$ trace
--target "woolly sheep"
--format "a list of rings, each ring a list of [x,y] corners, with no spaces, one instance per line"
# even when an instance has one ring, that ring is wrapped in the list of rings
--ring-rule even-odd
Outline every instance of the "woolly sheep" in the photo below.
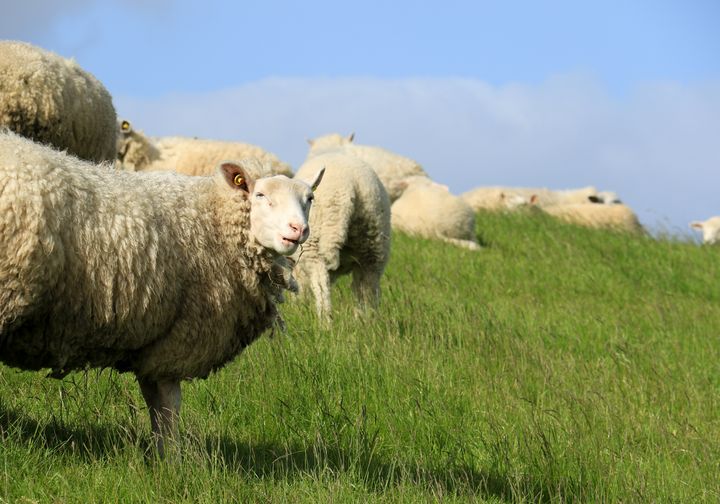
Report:
[[[486,210],[489,211],[503,211],[514,210],[534,205],[537,201],[537,195],[534,194],[528,195],[515,192],[506,188],[494,187],[482,187],[466,192],[459,196],[476,211]]]
[[[337,150],[342,150],[357,157],[370,165],[376,172],[383,184],[389,196],[391,203],[399,198],[404,187],[400,181],[411,176],[420,176],[427,177],[426,171],[416,161],[389,151],[380,147],[354,144],[354,133],[346,137],[335,133],[308,140],[310,146],[309,157],[321,154],[328,151]]]
[[[318,316],[327,322],[331,316],[331,303],[330,288],[333,281],[341,275],[352,273],[352,289],[361,307],[369,306],[376,307],[380,296],[380,280],[389,259],[391,234],[390,215],[390,203],[386,192],[379,178],[368,164],[359,159],[342,152],[329,152],[308,159],[299,169],[296,176],[306,177],[324,166],[323,183],[316,192],[316,202],[309,220],[314,233],[298,253],[295,271],[300,290],[314,294]]]
[[[29,44],[15,41],[0,41],[0,130],[5,128],[41,143],[49,144],[83,159],[97,162],[115,159],[116,127],[116,114],[110,94],[98,80],[73,61]]]
[[[436,183],[425,177],[410,177],[405,180],[406,188],[399,199],[393,203],[391,208],[392,224],[393,228],[409,234],[430,238],[438,238],[449,243],[472,250],[477,250],[481,248],[476,240],[475,229],[475,212],[463,199],[450,193],[447,187]]]
[[[289,165],[281,161],[273,154],[257,146],[245,143],[183,137],[172,137],[150,138],[133,128],[126,119],[119,123],[119,133],[117,143],[117,155],[122,168],[133,171],[158,170],[173,170],[186,175],[207,175],[212,173],[219,162],[229,159],[243,159],[250,158],[259,160],[262,164],[253,164],[253,169],[260,168],[259,172],[250,174],[257,177],[280,174],[292,177],[292,171]]]
[[[510,194],[525,198],[542,208],[562,204],[587,203],[596,202],[598,193],[595,187],[591,186],[576,189],[556,190],[544,188],[504,187],[479,187],[461,194],[462,198],[472,206],[475,210],[486,209],[494,210],[504,208],[505,204],[502,201],[498,202],[499,196],[505,194]]]
[[[595,204],[576,203],[570,204],[557,205],[544,208],[545,212],[564,221],[594,228],[607,228],[621,230],[636,233],[642,233],[643,229],[636,214],[627,206],[623,204],[601,205]]]
[[[233,358],[278,320],[276,303],[281,301],[283,289],[293,287],[284,256],[292,254],[308,237],[307,219],[314,188],[323,176],[320,171],[310,183],[279,176],[254,180],[244,167],[228,162],[221,164],[214,176],[192,177],[167,172],[137,173],[112,170],[108,166],[94,165],[8,132],[0,135],[0,361],[22,369],[51,368],[54,378],[91,365],[135,373],[151,416],[152,429],[161,455],[167,438],[174,436],[180,405],[180,380],[206,376]]]
[[[703,243],[708,244],[713,244],[720,243],[720,215],[715,217],[712,217],[704,221],[694,221],[690,223],[690,227],[699,230],[703,233]]]

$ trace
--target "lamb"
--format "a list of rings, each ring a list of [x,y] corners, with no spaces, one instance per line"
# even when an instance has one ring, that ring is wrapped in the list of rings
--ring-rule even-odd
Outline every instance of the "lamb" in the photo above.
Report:
[[[212,173],[219,162],[229,159],[241,159],[250,158],[260,160],[262,164],[251,164],[253,169],[260,168],[259,172],[250,174],[256,177],[280,174],[292,177],[292,169],[287,163],[283,162],[274,155],[257,146],[245,143],[183,137],[164,137],[151,139],[139,131],[135,130],[127,120],[122,120],[119,124],[119,131],[117,143],[117,156],[121,166],[125,169],[133,171],[158,170],[172,170],[188,175],[207,175]]]
[[[703,221],[694,221],[690,223],[690,227],[699,230],[703,233],[703,243],[708,245],[720,243],[720,216],[715,216]]]
[[[74,61],[26,43],[13,41],[0,41],[0,130],[5,128],[41,143],[46,143],[86,160],[98,162],[115,159],[116,127],[116,114],[110,93],[96,78],[82,68]]]
[[[327,323],[331,318],[330,286],[340,275],[352,273],[352,289],[361,308],[378,306],[380,295],[380,280],[389,259],[391,234],[390,213],[390,203],[386,192],[379,178],[368,164],[355,157],[339,151],[331,151],[308,159],[298,170],[296,177],[306,177],[321,168],[325,168],[323,183],[316,192],[316,204],[310,217],[310,225],[314,233],[300,251],[295,254],[297,261],[295,272],[301,291],[314,294],[318,317]]]
[[[600,202],[596,188],[591,186],[576,189],[554,190],[545,188],[499,187],[492,186],[488,187],[479,187],[459,195],[476,210],[495,210],[508,208],[502,199],[502,195],[511,195],[525,198],[528,203],[532,202],[542,208],[563,204],[587,203]],[[611,198],[613,193],[606,192],[603,197]]]
[[[399,199],[393,203],[391,208],[392,228],[409,234],[429,238],[437,238],[449,243],[472,250],[477,250],[481,248],[477,241],[475,233],[475,212],[463,199],[450,193],[447,187],[434,182],[425,177],[409,177],[405,180],[406,188]]]
[[[11,133],[0,133],[0,361],[23,370],[51,369],[53,378],[91,365],[135,373],[148,408],[159,454],[163,455],[165,443],[175,435],[181,400],[180,380],[202,377],[226,364],[276,322],[283,291],[293,287],[287,259],[309,236],[308,215],[314,191],[323,176],[321,170],[309,182],[280,176],[256,179],[248,174],[247,164],[221,163],[214,176],[192,177],[167,172],[137,173],[114,170],[107,165],[94,165]]]
[[[545,212],[564,221],[594,228],[598,228],[613,229],[635,233],[643,233],[644,230],[636,214],[627,206],[623,204],[602,205],[596,204],[575,203],[571,204],[556,205],[544,208]]]
[[[346,137],[335,133],[308,140],[310,146],[309,157],[321,154],[328,151],[340,150],[355,156],[369,164],[376,172],[388,193],[391,203],[398,199],[405,187],[402,183],[403,179],[412,176],[428,176],[420,164],[413,160],[389,151],[380,147],[354,144],[354,133]]]

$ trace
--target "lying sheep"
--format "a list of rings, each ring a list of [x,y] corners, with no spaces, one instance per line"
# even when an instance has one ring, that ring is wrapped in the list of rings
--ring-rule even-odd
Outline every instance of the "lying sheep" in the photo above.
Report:
[[[324,166],[323,183],[316,192],[316,203],[310,218],[310,225],[314,230],[313,234],[299,252],[295,269],[298,283],[301,289],[314,295],[318,316],[327,321],[331,314],[330,286],[339,275],[352,273],[352,289],[361,307],[368,305],[376,307],[380,296],[380,280],[389,259],[391,234],[390,215],[390,203],[386,192],[378,177],[369,165],[357,158],[341,152],[328,152],[308,159],[300,168],[296,176],[305,178]]]
[[[388,193],[391,203],[400,197],[404,188],[401,181],[410,176],[427,176],[426,172],[416,161],[389,151],[380,147],[353,144],[354,133],[346,137],[333,133],[307,141],[310,145],[309,157],[321,154],[325,152],[339,149],[355,156],[369,164],[376,172]]]
[[[704,221],[694,221],[690,223],[690,227],[699,230],[703,233],[703,243],[708,244],[713,244],[720,243],[720,215],[715,217],[712,217]]]
[[[0,130],[5,128],[41,143],[46,143],[84,159],[97,162],[115,159],[116,115],[111,96],[104,86],[75,62],[26,43],[11,41],[0,41]]]
[[[186,175],[207,175],[212,173],[219,162],[229,159],[258,159],[262,164],[254,164],[253,169],[262,167],[259,173],[251,173],[255,177],[280,174],[292,177],[292,170],[288,164],[281,161],[273,154],[255,145],[244,143],[182,137],[149,138],[141,132],[133,129],[128,121],[124,120],[119,123],[119,133],[117,143],[117,154],[118,160],[123,168],[132,171],[159,170],[173,170]]]
[[[595,228],[603,228],[621,230],[636,233],[642,233],[644,230],[636,214],[627,206],[623,204],[602,205],[579,203],[570,204],[556,205],[544,208],[544,211],[548,214],[568,222],[590,227]]]
[[[475,212],[463,199],[450,193],[447,187],[436,183],[425,177],[410,177],[405,180],[406,188],[399,199],[392,204],[391,211],[393,228],[409,234],[430,238],[437,238],[449,243],[472,250],[477,250],[481,248],[477,241],[475,233]]]
[[[293,286],[283,262],[309,235],[307,221],[314,189],[322,178],[322,170],[309,183],[280,176],[253,180],[245,166],[225,161],[214,176],[192,177],[167,172],[137,173],[112,170],[102,165],[93,165],[11,133],[1,133],[0,142],[0,361],[22,369],[50,368],[54,377],[91,366],[135,373],[148,406],[160,454],[167,438],[173,436],[180,407],[180,380],[206,376],[235,357],[277,320],[277,306],[284,289]]]
[[[588,203],[602,202],[598,196],[598,192],[595,187],[589,186],[577,189],[555,190],[544,188],[504,187],[496,187],[490,186],[476,188],[459,195],[477,211],[483,209],[494,210],[507,208],[501,198],[502,195],[512,195],[516,198],[523,198],[529,203],[535,204],[542,208],[563,204]],[[605,197],[610,198],[612,193],[602,193]]]
[[[505,188],[495,187],[483,187],[469,191],[459,196],[476,211],[511,211],[531,206],[537,203],[537,195],[533,194],[529,195],[521,194]]]

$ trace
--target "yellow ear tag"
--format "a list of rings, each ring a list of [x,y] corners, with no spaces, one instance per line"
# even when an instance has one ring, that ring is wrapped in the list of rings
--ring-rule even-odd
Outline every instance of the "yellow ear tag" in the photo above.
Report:
[[[238,186],[239,186],[243,185],[244,181],[244,179],[242,175],[241,174],[237,174],[234,178],[234,184]]]
[[[130,129],[130,125],[129,122],[125,121],[123,121],[121,125],[121,129],[124,131],[126,131]]]

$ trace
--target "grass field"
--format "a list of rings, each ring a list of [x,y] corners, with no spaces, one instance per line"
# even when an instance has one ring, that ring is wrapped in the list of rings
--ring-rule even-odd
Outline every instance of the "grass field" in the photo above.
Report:
[[[392,259],[384,278],[382,307],[365,319],[355,319],[348,281],[341,281],[334,293],[335,319],[332,330],[317,326],[310,303],[290,302],[283,307],[289,333],[259,340],[234,362],[206,380],[184,383],[181,455],[162,462],[148,456],[149,420],[133,377],[98,370],[69,375],[63,382],[44,378],[44,374],[0,368],[0,502],[364,502],[467,501],[490,502],[720,502],[720,248],[577,228],[538,215],[479,215],[478,230],[486,249],[473,253],[440,243],[394,235]]]

